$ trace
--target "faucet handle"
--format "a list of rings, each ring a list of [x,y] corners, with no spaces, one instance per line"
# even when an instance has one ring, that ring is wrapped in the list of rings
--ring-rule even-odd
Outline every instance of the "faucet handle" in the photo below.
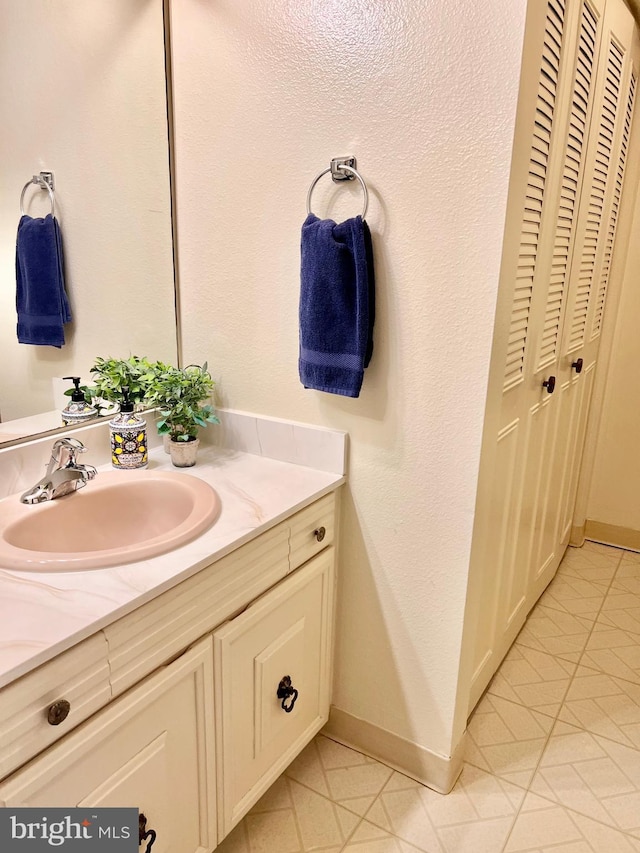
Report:
[[[55,441],[52,450],[52,454],[46,474],[51,474],[56,467],[61,468],[76,467],[76,455],[81,452],[86,452],[87,448],[77,439],[69,437],[63,437]]]
[[[69,437],[64,437],[56,440],[53,446],[54,453],[58,449],[63,447],[78,452],[85,452],[86,448],[82,442],[75,438]]]

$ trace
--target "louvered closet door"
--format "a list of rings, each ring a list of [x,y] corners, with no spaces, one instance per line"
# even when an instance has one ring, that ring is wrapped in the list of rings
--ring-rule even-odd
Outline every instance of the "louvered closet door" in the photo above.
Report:
[[[608,0],[602,42],[595,102],[578,223],[560,355],[561,394],[564,399],[558,428],[567,436],[567,452],[560,461],[558,476],[561,486],[558,498],[557,538],[564,546],[569,541],[588,412],[596,366],[626,166],[639,71],[640,44],[632,16],[623,4]]]
[[[557,556],[547,528],[552,496],[552,468],[547,461],[555,456],[558,439],[558,396],[546,392],[542,384],[554,371],[565,304],[579,192],[584,166],[584,140],[589,126],[604,0],[547,0],[529,0],[497,314],[485,431],[491,428],[495,444],[485,437],[483,452],[492,454],[492,464],[484,469],[489,486],[479,488],[489,506],[482,566],[481,601],[474,647],[475,660],[471,707],[475,704],[520,629],[527,615],[530,579],[542,575]]]
[[[556,571],[568,541],[592,377],[620,200],[635,81],[626,71],[634,29],[631,17],[618,0],[597,0],[530,0],[511,178],[483,450],[493,464],[481,467],[480,499],[488,502],[481,560],[480,607],[474,646],[475,664],[470,703],[473,707],[518,633],[527,614]],[[582,355],[585,369],[580,375],[572,365]],[[624,101],[625,117],[618,105]]]

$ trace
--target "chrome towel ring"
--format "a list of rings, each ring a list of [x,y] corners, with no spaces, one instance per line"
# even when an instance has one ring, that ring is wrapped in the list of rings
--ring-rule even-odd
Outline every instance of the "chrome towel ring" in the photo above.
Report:
[[[320,172],[312,182],[307,195],[307,215],[311,214],[311,199],[314,188],[320,179],[330,172],[335,183],[346,180],[350,181],[356,179],[358,180],[363,191],[364,203],[363,210],[361,215],[364,220],[368,207],[368,191],[365,183],[363,179],[356,169],[357,164],[355,157],[332,158],[330,167]]]
[[[37,175],[35,175],[25,184],[20,197],[20,207],[21,215],[25,215],[23,203],[25,194],[30,185],[34,184],[43,189],[47,190],[51,204],[51,215],[55,216],[54,178],[52,172],[41,172]]]

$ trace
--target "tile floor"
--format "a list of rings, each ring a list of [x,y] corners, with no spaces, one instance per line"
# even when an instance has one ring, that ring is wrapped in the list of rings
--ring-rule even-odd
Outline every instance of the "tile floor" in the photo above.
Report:
[[[636,853],[640,853],[640,555],[588,542],[582,549],[569,549],[555,578],[538,603],[470,720],[466,764],[453,792],[445,797],[361,754],[318,735],[218,849],[218,853],[419,853]]]

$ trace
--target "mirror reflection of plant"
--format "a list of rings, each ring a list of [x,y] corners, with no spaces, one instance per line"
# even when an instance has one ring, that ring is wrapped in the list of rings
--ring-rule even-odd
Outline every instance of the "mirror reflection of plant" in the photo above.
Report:
[[[193,364],[183,368],[178,368],[158,362],[147,392],[146,401],[149,405],[158,407],[160,418],[157,422],[158,432],[162,435],[169,435],[173,441],[187,442],[196,438],[200,427],[205,427],[211,423],[219,423],[212,405],[208,401],[212,395],[215,383],[210,373],[206,362],[201,366]]]
[[[91,403],[98,408],[104,408],[100,401],[118,405],[122,400],[122,387],[128,387],[130,400],[136,404],[142,403],[146,396],[149,385],[156,373],[156,367],[145,357],[132,355],[127,359],[121,359],[96,357],[94,366],[89,370],[94,378],[95,385],[87,387],[85,393],[89,394]]]

